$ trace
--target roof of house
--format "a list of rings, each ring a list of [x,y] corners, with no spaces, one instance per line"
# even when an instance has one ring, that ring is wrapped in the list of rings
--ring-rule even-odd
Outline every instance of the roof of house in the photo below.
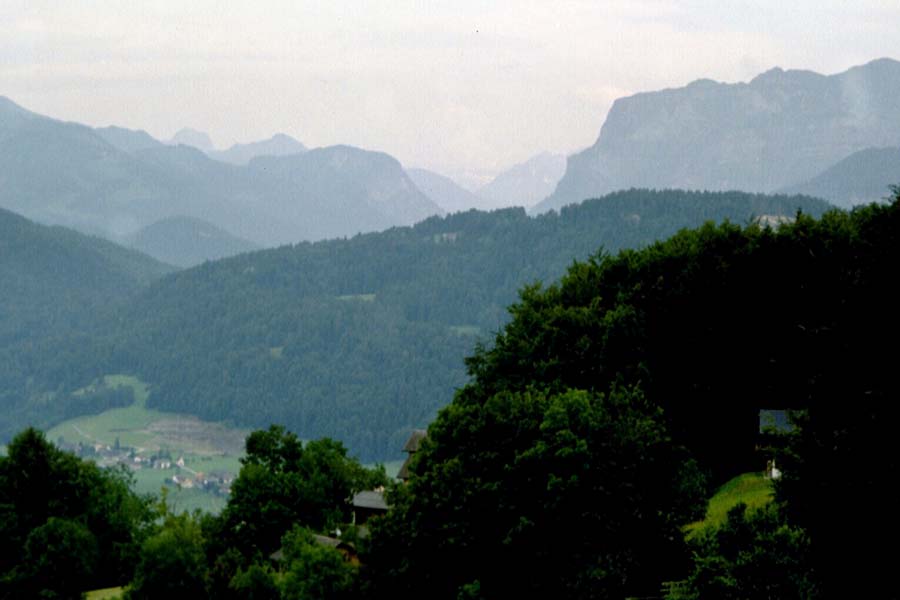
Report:
[[[406,459],[399,470],[397,476],[397,478],[405,481],[409,479],[409,465],[411,461],[412,455],[409,455]]]
[[[352,505],[357,508],[363,508],[388,511],[388,506],[385,501],[383,492],[371,491],[361,491],[354,495],[352,501]]]
[[[344,542],[339,539],[318,534],[313,534],[313,537],[318,544],[321,545],[331,547],[337,547]]]
[[[404,446],[402,451],[411,453],[418,451],[421,441],[427,436],[427,431],[422,429],[417,429],[412,431],[410,437]]]

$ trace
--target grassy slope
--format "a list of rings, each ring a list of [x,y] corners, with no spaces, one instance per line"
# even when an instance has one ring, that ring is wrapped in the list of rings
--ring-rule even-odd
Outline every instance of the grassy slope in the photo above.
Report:
[[[122,587],[117,587],[113,588],[108,588],[86,592],[85,600],[113,600],[121,598],[124,590]]]
[[[149,444],[153,435],[144,429],[154,421],[164,418],[168,414],[146,408],[146,401],[149,394],[146,384],[134,377],[119,375],[111,375],[104,378],[108,387],[131,387],[134,391],[135,403],[127,407],[108,410],[96,415],[75,418],[61,423],[47,432],[48,439],[56,440],[62,437],[69,441],[94,442],[112,445],[118,437],[121,445],[143,448]]]
[[[686,529],[690,535],[708,527],[720,525],[725,522],[728,511],[736,505],[742,502],[752,509],[760,508],[771,501],[773,492],[771,480],[767,479],[760,473],[746,473],[733,478],[718,489],[709,502],[705,519],[688,525]]]
[[[127,386],[134,390],[135,403],[127,407],[108,410],[96,415],[75,418],[64,422],[47,432],[48,439],[54,441],[62,437],[69,442],[98,443],[113,446],[117,437],[121,445],[137,448],[140,455],[151,453],[164,445],[175,458],[183,454],[186,467],[194,471],[205,473],[225,471],[237,474],[240,469],[240,457],[243,453],[243,447],[236,447],[235,436],[243,436],[246,432],[230,429],[218,424],[202,422],[193,417],[145,408],[149,393],[147,385],[137,378],[121,375],[109,375],[104,378],[107,387]],[[216,513],[225,507],[226,499],[195,489],[169,489],[168,500],[174,511],[201,509]],[[158,494],[166,479],[178,471],[145,468],[134,472],[134,490],[143,494]],[[403,460],[384,463],[388,476],[395,477]],[[180,423],[193,425],[184,436],[173,436],[173,429],[177,429]],[[160,435],[160,429],[164,429],[164,435]]]

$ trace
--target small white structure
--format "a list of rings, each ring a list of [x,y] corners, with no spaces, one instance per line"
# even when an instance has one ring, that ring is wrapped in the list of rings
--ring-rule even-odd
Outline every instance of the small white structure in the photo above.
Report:
[[[782,474],[781,470],[776,467],[775,459],[771,459],[767,461],[765,477],[772,480],[777,480],[781,478]]]

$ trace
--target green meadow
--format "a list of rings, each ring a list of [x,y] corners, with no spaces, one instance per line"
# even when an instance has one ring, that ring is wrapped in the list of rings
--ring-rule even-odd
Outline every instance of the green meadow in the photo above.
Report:
[[[199,474],[221,473],[226,472],[236,476],[239,471],[245,431],[232,428],[220,423],[205,422],[192,416],[147,409],[148,385],[134,377],[121,375],[107,375],[100,385],[112,388],[123,386],[133,389],[135,401],[131,406],[108,410],[96,415],[84,416],[65,421],[47,432],[48,439],[55,442],[108,446],[119,446],[133,448],[136,455],[146,458],[161,452],[167,452],[173,463],[172,468],[162,469],[145,467],[132,469],[135,490],[140,493],[158,494],[164,486],[169,488],[168,501],[176,511],[201,509],[216,513],[224,507],[227,498],[196,488],[176,488],[164,481],[174,475],[181,477],[195,477]],[[183,460],[184,468],[173,465],[179,459]]]
[[[753,472],[740,475],[732,479],[720,487],[709,501],[705,519],[688,525],[686,529],[689,535],[693,535],[697,532],[708,527],[722,525],[726,520],[728,511],[739,503],[745,503],[750,510],[761,508],[773,500],[773,489],[772,482],[760,473]]]

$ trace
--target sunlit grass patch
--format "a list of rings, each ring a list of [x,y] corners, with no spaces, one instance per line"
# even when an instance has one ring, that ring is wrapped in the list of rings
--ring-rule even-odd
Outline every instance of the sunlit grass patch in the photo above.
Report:
[[[689,535],[693,535],[697,532],[708,527],[722,525],[726,520],[728,511],[739,503],[744,503],[751,510],[763,507],[773,500],[773,491],[772,482],[761,474],[753,472],[737,476],[720,487],[709,501],[705,519],[691,524],[685,528]]]

